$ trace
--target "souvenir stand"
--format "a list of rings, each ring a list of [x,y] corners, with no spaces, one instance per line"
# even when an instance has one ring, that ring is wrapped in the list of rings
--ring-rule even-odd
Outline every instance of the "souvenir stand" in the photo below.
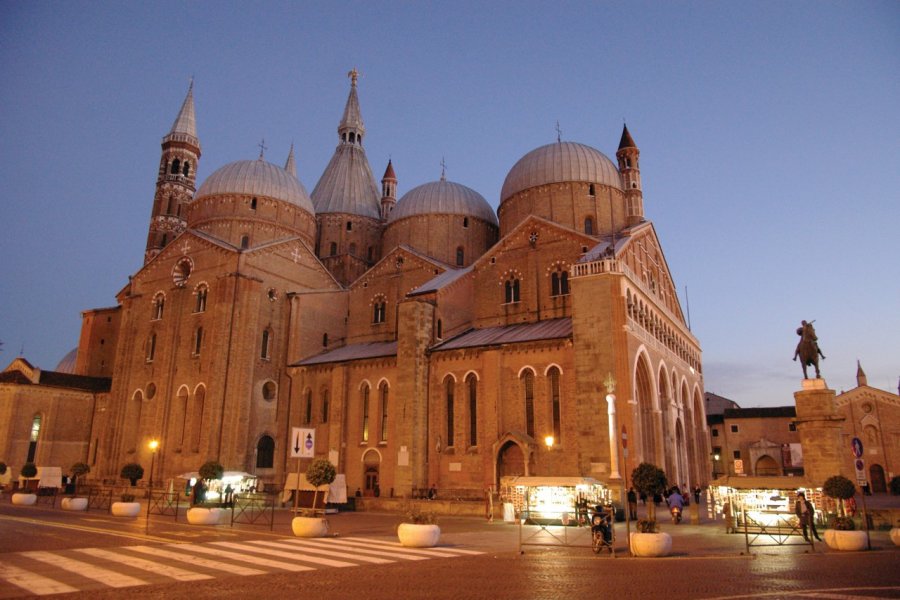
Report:
[[[609,489],[593,478],[577,477],[537,477],[513,476],[501,478],[500,487],[501,499],[504,504],[504,517],[505,521],[510,508],[520,518],[526,522],[541,523],[572,524],[582,517],[586,517],[586,510],[600,504],[608,504],[610,500]]]

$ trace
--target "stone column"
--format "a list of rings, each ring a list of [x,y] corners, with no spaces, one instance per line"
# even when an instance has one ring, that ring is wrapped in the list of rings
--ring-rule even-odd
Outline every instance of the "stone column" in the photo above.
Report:
[[[805,478],[813,485],[817,487],[821,486],[827,478],[839,474],[853,476],[846,472],[841,457],[844,452],[850,451],[843,449],[841,432],[844,417],[838,415],[835,406],[835,391],[828,389],[824,379],[803,379],[803,390],[794,393],[796,405],[796,424],[802,447]]]
[[[610,444],[610,462],[611,466],[610,479],[622,479],[619,470],[619,462],[618,439],[616,434],[617,426],[616,410],[615,406],[616,398],[614,394],[610,393],[606,397],[608,404],[609,438]]]

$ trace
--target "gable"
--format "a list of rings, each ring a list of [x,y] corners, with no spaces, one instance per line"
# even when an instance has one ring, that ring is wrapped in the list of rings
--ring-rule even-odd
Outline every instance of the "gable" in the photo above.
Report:
[[[652,297],[660,304],[666,307],[682,324],[686,323],[673,279],[660,243],[652,223],[646,222],[628,231],[622,244],[617,243],[617,257],[630,271],[631,279],[637,283],[645,294]]]
[[[341,285],[300,237],[292,237],[263,244],[245,252],[245,265],[266,280],[276,278],[289,282],[290,291],[314,289],[329,290],[343,289]]]

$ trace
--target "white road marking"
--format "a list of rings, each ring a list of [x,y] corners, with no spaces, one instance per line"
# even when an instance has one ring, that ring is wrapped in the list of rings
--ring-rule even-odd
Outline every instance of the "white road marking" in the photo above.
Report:
[[[186,551],[202,553],[244,562],[248,562],[256,565],[269,567],[296,572],[313,570],[315,568],[281,561],[272,560],[236,552],[231,552],[217,548],[207,547],[207,545],[181,545],[173,544],[172,547],[177,547]]]
[[[248,576],[265,574],[265,571],[242,566],[208,559],[184,553],[179,553],[151,546],[127,546],[128,551],[135,551],[158,557],[183,562],[195,566],[207,568],[226,572],[235,575]]]
[[[310,551],[325,556],[334,556],[344,558],[351,558],[358,561],[379,564],[385,564],[395,562],[391,560],[365,556],[348,556],[347,552],[343,552],[335,550],[327,550],[312,543],[305,543],[305,541],[295,540],[286,540],[283,542],[278,542],[256,541],[251,543],[263,545],[270,545],[294,551],[288,555],[303,560],[304,554],[298,554],[295,550],[303,550]],[[335,561],[343,563],[339,566],[354,566],[358,563],[348,563],[341,561]]]
[[[0,577],[8,582],[36,595],[45,595],[61,593],[77,592],[78,589],[44,576],[10,565],[5,565],[0,562]]]
[[[198,580],[213,579],[213,576],[189,571],[165,564],[127,555],[120,552],[115,552],[98,548],[87,548],[75,550],[78,552],[113,562],[144,570],[180,581],[194,581]]]
[[[38,551],[21,552],[22,556],[52,565],[63,570],[72,572],[112,587],[125,587],[145,585],[146,581],[94,565],[48,552]]]

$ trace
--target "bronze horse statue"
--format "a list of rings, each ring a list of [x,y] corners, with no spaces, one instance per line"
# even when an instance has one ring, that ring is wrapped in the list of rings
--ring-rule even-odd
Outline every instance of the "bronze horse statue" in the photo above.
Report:
[[[799,355],[803,372],[804,379],[808,379],[807,372],[807,366],[815,366],[816,378],[821,378],[819,366],[819,357],[826,359],[818,345],[818,339],[813,324],[814,321],[808,322],[803,320],[801,326],[795,331],[802,337],[796,348],[793,360],[796,361]]]

